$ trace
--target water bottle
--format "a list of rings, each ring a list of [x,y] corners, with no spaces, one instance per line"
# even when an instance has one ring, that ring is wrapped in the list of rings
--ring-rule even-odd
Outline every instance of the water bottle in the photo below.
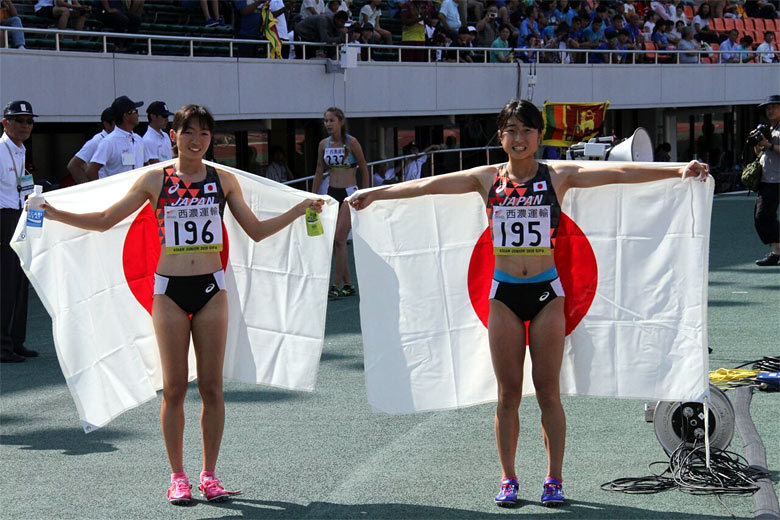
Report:
[[[305,214],[306,223],[307,231],[308,236],[318,236],[323,234],[323,229],[321,221],[320,221],[318,212],[312,208],[307,208]]]
[[[42,231],[44,216],[44,210],[40,208],[44,200],[42,192],[42,186],[35,184],[33,194],[28,197],[27,202],[27,209],[26,230],[28,236],[36,238],[42,236]]]

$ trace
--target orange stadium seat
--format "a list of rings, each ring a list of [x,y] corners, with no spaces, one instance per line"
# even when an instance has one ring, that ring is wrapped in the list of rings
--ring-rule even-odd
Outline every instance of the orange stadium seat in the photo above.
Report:
[[[717,32],[723,32],[727,29],[725,29],[724,19],[722,18],[712,18],[710,21],[709,25],[711,29]]]
[[[684,13],[687,19],[691,22],[695,15],[695,13],[692,5],[685,5],[684,8]]]
[[[766,31],[771,31],[780,30],[780,28],[776,22],[775,20],[767,19],[765,19],[764,22]]]
[[[644,42],[645,53],[645,57],[647,61],[651,62],[655,62],[656,54],[654,51],[656,50],[654,43],[649,41]]]
[[[752,23],[751,26],[747,26],[746,20],[740,19],[733,19],[734,23],[734,27],[741,33],[745,31],[745,30],[749,30],[752,29]]]
[[[763,32],[765,29],[765,24],[763,19],[757,18],[753,18],[752,21],[754,25],[754,30],[756,31]]]

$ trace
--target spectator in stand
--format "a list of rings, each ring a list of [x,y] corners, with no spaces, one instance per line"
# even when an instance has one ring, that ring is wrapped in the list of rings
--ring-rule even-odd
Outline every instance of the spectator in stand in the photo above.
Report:
[[[410,142],[404,149],[404,155],[412,155],[416,156],[410,159],[406,159],[404,169],[404,181],[407,181],[421,178],[422,174],[422,166],[427,162],[429,153],[433,151],[441,149],[441,145],[430,145],[421,152],[420,153],[418,145],[414,142]]]
[[[101,122],[103,129],[88,140],[69,162],[67,168],[75,183],[84,183],[89,180],[86,173],[87,167],[95,153],[100,142],[114,130],[114,115],[113,110],[109,107],[104,110],[101,115]]]
[[[513,27],[518,27],[523,20],[525,11],[519,0],[508,0],[505,9],[499,9],[499,16],[504,24],[506,23]]]
[[[148,126],[146,132],[143,137],[143,141],[145,154],[145,162],[148,164],[167,161],[173,158],[171,139],[167,130],[170,115],[172,115],[163,101],[155,101],[150,103],[147,109]]]
[[[217,26],[224,27],[230,26],[224,22],[224,17],[219,14],[219,0],[181,0],[181,5],[186,8],[192,11],[200,11],[203,15],[205,22],[205,27],[213,27]]]
[[[667,1],[661,2],[654,1],[650,3],[650,9],[658,15],[661,20],[671,20],[675,12],[671,2]]]
[[[606,5],[602,1],[597,8],[593,11],[592,11],[589,18],[591,22],[596,18],[600,19],[602,23],[602,26],[605,30],[610,24],[609,10]]]
[[[266,169],[265,177],[269,179],[281,183],[283,183],[293,179],[294,177],[287,163],[284,151],[280,146],[273,146],[270,151],[270,161]]]
[[[694,17],[691,25],[694,30],[695,39],[699,40],[703,40],[709,43],[719,43],[718,34],[709,27],[711,16],[711,8],[708,3],[704,3],[699,6],[697,13]]]
[[[138,33],[142,18],[131,9],[126,10],[124,0],[93,0],[94,11],[96,18],[106,26],[118,32]],[[137,4],[131,4],[131,6],[135,5],[138,11]],[[143,7],[143,0],[139,4]]]
[[[11,0],[0,0],[0,27],[4,26],[9,27],[22,28],[23,26],[22,22],[18,15],[16,8]],[[8,39],[10,47],[25,50],[25,40],[24,33],[20,31],[9,31]],[[3,38],[3,32],[0,30],[0,38]]]
[[[361,43],[362,30],[357,23],[353,23],[348,27],[347,40],[348,43]],[[361,49],[361,52],[358,58],[361,61],[368,61],[368,49]],[[370,39],[373,39],[373,26],[371,29],[372,33]]]
[[[682,37],[682,30],[686,25],[681,21],[676,21],[671,29],[667,34],[668,39],[674,38],[673,42],[676,44]]]
[[[681,32],[682,37],[677,46],[677,49],[681,51],[691,51],[689,52],[684,52],[679,54],[679,63],[699,63],[699,44],[694,39],[694,32],[692,28],[688,27],[684,27]]]
[[[505,63],[511,61],[511,52],[509,49],[509,45],[508,40],[511,33],[511,29],[508,24],[502,24],[499,29],[499,36],[495,39],[491,45],[492,48],[497,49],[505,49],[501,50],[490,51],[489,60],[490,63]]]
[[[629,38],[632,43],[637,46],[643,44],[642,29],[642,22],[640,16],[635,13],[630,15],[629,14],[628,23],[625,28],[629,34]]]
[[[529,5],[526,10],[526,17],[520,24],[518,28],[520,36],[526,43],[531,37],[540,38],[540,30],[537,21],[539,15],[538,10],[535,5]]]
[[[771,95],[757,108],[763,108],[771,129],[770,137],[762,136],[762,140],[752,149],[756,155],[763,151],[760,160],[763,169],[760,183],[757,189],[756,203],[754,209],[754,224],[759,237],[763,243],[771,248],[766,257],[756,261],[758,266],[775,266],[780,265],[780,223],[778,219],[778,208],[780,204],[780,95]]]
[[[439,27],[446,32],[451,39],[457,38],[457,32],[462,25],[458,5],[459,0],[443,0],[440,7],[438,16],[439,20]]]
[[[740,38],[739,43],[739,49],[742,51],[739,53],[740,61],[741,63],[755,62],[757,58],[756,54],[752,53],[753,38],[747,35]]]
[[[671,161],[671,146],[667,141],[658,145],[655,149],[653,158],[654,162],[667,162]]]
[[[435,11],[432,3],[425,0],[409,0],[403,4],[401,11],[401,20],[403,25],[401,45],[415,45],[424,46],[426,41],[426,23],[435,16]],[[426,54],[424,50],[410,49],[403,49],[401,55],[403,61],[408,61],[419,62],[426,61]]]
[[[569,33],[569,37],[581,43],[585,40],[584,29],[589,25],[585,25],[586,19],[579,16],[575,16],[571,25]]]
[[[436,31],[433,36],[430,43],[431,46],[440,47],[449,47],[452,42],[448,37],[446,33],[441,31]],[[437,49],[433,54],[434,61],[439,62],[454,62],[456,61],[453,53],[449,51],[445,51],[441,49]],[[430,50],[428,51],[430,55]]]
[[[617,31],[622,29],[626,29],[625,18],[620,14],[615,14],[611,19],[611,27]]]
[[[473,51],[470,50],[473,46],[474,37],[469,27],[463,26],[458,30],[458,38],[450,45],[457,50],[455,57],[458,62],[464,62],[471,63],[477,60]]]
[[[336,59],[336,52],[335,45],[344,41],[347,33],[346,23],[348,18],[348,13],[344,11],[340,11],[333,15],[323,14],[310,16],[305,19],[298,22],[295,31],[295,36],[296,40],[306,42],[315,42],[325,44],[329,44],[319,48],[314,56],[311,53],[311,48],[305,48],[306,57],[324,57],[326,56],[332,59]]]
[[[589,26],[583,30],[584,41],[580,44],[582,48],[588,48],[592,49],[598,47],[604,39],[604,27],[601,18],[595,17]]]
[[[374,30],[374,27],[368,22],[361,27],[356,23],[350,24],[350,32],[355,31],[357,32],[357,43],[369,45],[374,45],[382,42],[381,41]],[[369,61],[370,56],[369,49],[370,48],[364,47],[360,49],[360,61]]]
[[[773,42],[774,38],[774,33],[770,31],[766,31],[764,35],[764,42],[760,44],[756,50],[760,63],[770,63],[777,62],[780,57],[777,52],[777,48]]]
[[[628,40],[628,33],[623,28],[622,33],[622,41],[619,32],[610,27],[605,30],[605,40],[600,43],[596,49],[604,51],[609,50],[626,50],[625,42]],[[597,53],[588,53],[588,59],[589,63],[610,63],[612,64],[625,63],[628,57],[627,53],[612,53],[601,52]]]
[[[548,41],[545,47],[548,49],[558,49],[562,52],[554,53],[545,53],[544,55],[548,62],[568,64],[572,62],[571,53],[565,51],[571,48],[579,48],[578,42],[569,36],[569,26],[565,21],[558,24],[554,37]]]
[[[651,40],[655,45],[656,48],[660,50],[666,50],[674,47],[670,43],[665,30],[667,21],[663,20],[659,20],[655,25],[652,32],[651,36]]]
[[[57,20],[57,28],[63,30],[67,28],[71,13],[75,18],[73,29],[77,31],[82,31],[86,21],[87,14],[91,11],[91,7],[87,5],[82,6],[77,0],[72,0],[72,3],[65,0],[38,0],[34,8],[35,15],[44,18],[53,19]]]
[[[627,21],[633,15],[638,14],[636,6],[634,0],[628,0],[623,2],[622,13]]]
[[[559,0],[557,4],[557,8],[553,10],[552,15],[555,19],[556,23],[565,22],[570,28],[572,24],[572,21],[577,14],[576,10],[571,6],[569,0]]]
[[[291,47],[288,43],[291,39],[290,31],[288,29],[286,14],[286,8],[284,0],[270,0],[268,5],[272,15],[276,18],[277,22],[276,29],[280,39],[282,42],[282,50],[281,48],[282,59],[288,59],[289,57]]]
[[[251,2],[247,0],[233,0],[233,6],[235,14],[235,34],[238,39],[244,39],[259,40],[265,37],[261,34],[262,18],[260,11],[264,3],[260,1],[255,2]],[[258,44],[244,43],[238,43],[236,50],[238,57],[261,57],[265,49]]]
[[[378,8],[382,0],[371,0],[361,8],[359,15],[359,24],[364,27],[367,24],[371,24],[375,33],[387,44],[392,44],[392,36],[391,32],[380,27],[380,19],[382,15],[382,11]]]
[[[497,5],[493,2],[488,5],[488,6],[484,16],[477,24],[477,36],[476,47],[490,47],[495,39],[497,39],[500,25]]]
[[[679,4],[674,6],[675,12],[671,19],[676,23],[679,22],[683,22],[684,26],[686,26],[690,23],[685,14],[683,5]]]
[[[653,11],[648,11],[645,17],[645,22],[643,26],[644,31],[643,32],[651,37],[652,33],[654,32],[655,26],[659,19],[658,15]]]
[[[126,96],[120,96],[114,100],[111,107],[116,123],[114,130],[100,142],[87,168],[87,179],[93,180],[110,176],[142,167],[145,163],[145,155],[143,141],[141,137],[132,131],[138,125],[138,109],[144,102],[134,102]]]
[[[663,31],[668,43],[672,46],[676,46],[677,42],[679,41],[679,37],[673,34],[674,23],[670,20],[666,20],[663,25]]]
[[[466,10],[471,9],[474,14],[474,18],[470,18],[472,19],[480,20],[485,9],[485,2],[482,0],[466,0]]]
[[[750,17],[769,19],[777,19],[777,2],[759,0],[757,1],[751,1],[745,2],[744,7],[747,14]]]
[[[300,13],[300,21],[304,20],[312,16],[319,15],[325,13],[325,5],[323,0],[304,0],[301,4]]]
[[[709,4],[711,9],[711,14],[712,18],[723,18],[724,14],[725,0],[709,0]]]
[[[342,3],[341,0],[329,0],[326,4],[326,9],[324,13],[332,16],[337,12],[341,10]]]
[[[735,29],[732,29],[728,35],[728,39],[722,42],[719,49],[724,52],[720,55],[721,63],[738,63],[740,60],[739,52],[741,49],[737,40],[739,32]]]

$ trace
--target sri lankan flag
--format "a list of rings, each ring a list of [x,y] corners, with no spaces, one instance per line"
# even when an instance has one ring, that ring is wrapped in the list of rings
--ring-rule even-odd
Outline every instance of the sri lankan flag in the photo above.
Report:
[[[545,102],[543,106],[544,130],[542,144],[546,145],[567,147],[571,145],[597,136],[601,131],[609,101],[601,103],[561,103]]]
[[[261,21],[263,32],[266,38],[270,43],[270,58],[275,59],[282,59],[282,53],[281,55],[282,46],[281,41],[276,28],[277,20],[270,11],[268,3],[266,3],[261,9]]]

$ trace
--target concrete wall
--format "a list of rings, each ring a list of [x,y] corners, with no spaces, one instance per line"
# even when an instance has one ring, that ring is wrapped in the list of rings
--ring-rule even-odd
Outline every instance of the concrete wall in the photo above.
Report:
[[[294,61],[218,58],[190,58],[0,49],[0,104],[19,97],[31,101],[42,122],[59,121],[68,122],[93,121],[115,96],[125,94],[138,101],[165,100],[171,108],[194,102],[207,105],[218,120],[296,118],[319,117],[325,107],[335,105],[344,108],[349,117],[407,116],[494,113],[509,99],[518,96],[527,97],[529,67],[525,64],[487,64],[366,62],[343,73],[327,73],[323,60]],[[542,64],[537,67],[533,101],[540,106],[545,100],[580,102],[610,100],[612,109],[756,104],[770,94],[780,92],[780,76],[777,65],[745,64],[713,65],[564,65]]]

